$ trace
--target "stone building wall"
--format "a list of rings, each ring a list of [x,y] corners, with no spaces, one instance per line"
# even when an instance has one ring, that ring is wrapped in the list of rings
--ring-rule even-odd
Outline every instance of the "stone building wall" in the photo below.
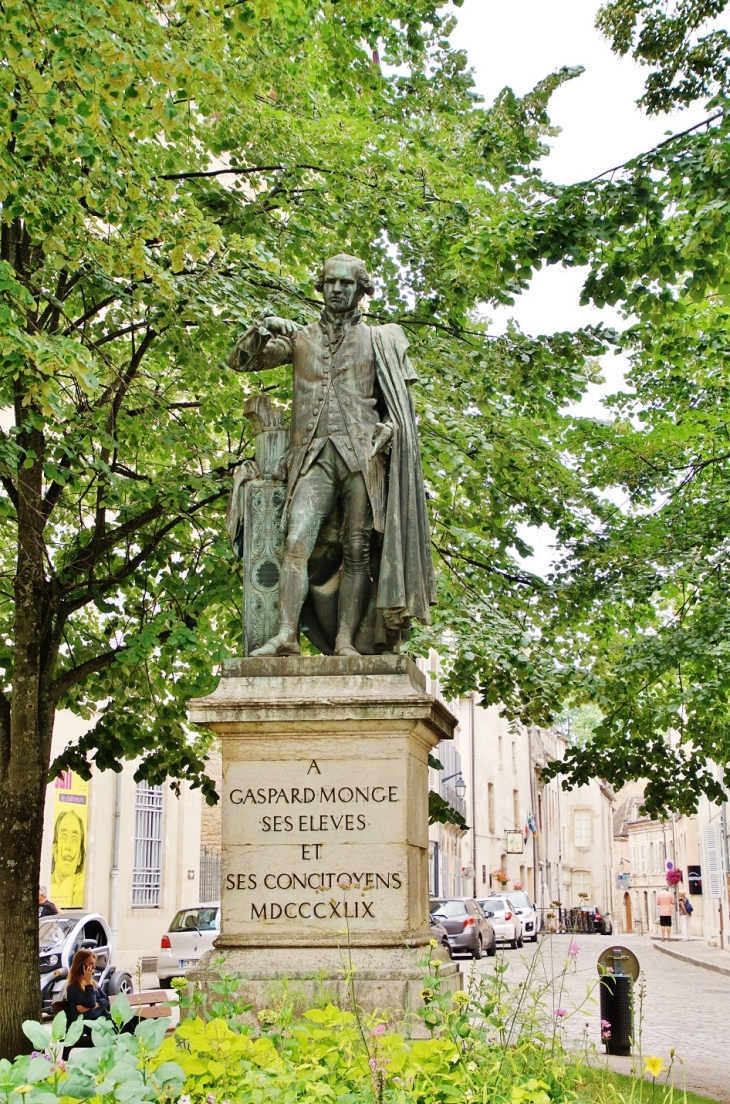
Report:
[[[203,799],[201,818],[201,853],[205,847],[209,851],[219,852],[221,847],[221,806],[220,802],[213,806],[208,805]],[[208,758],[206,774],[216,783],[216,788],[220,796],[222,777],[222,759],[220,747],[217,745],[212,748]]]

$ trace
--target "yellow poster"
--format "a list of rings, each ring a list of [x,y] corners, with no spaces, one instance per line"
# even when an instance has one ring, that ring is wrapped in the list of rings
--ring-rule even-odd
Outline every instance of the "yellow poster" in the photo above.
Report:
[[[66,771],[55,780],[51,877],[50,886],[50,898],[60,909],[83,908],[85,900],[86,863],[88,818],[88,795],[89,783],[70,771]]]

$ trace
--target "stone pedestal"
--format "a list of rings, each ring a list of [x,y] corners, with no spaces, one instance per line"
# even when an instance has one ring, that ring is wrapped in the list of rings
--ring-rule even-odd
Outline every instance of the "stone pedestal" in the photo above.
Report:
[[[225,952],[228,969],[243,978],[243,993],[255,1008],[269,1006],[282,979],[287,979],[303,1001],[314,1000],[323,987],[334,1001],[347,1006],[353,999],[364,1009],[387,1009],[396,1014],[416,1008],[422,983],[417,961],[428,943],[428,846],[427,755],[440,739],[451,737],[457,720],[427,690],[425,677],[406,656],[251,658],[227,661],[216,693],[190,703],[190,721],[211,728],[221,738],[223,759],[222,808],[222,930],[214,952],[205,957],[194,976],[204,980],[207,961]],[[457,965],[449,962],[441,970],[445,989],[455,990],[462,985]],[[354,990],[346,983],[352,971]]]

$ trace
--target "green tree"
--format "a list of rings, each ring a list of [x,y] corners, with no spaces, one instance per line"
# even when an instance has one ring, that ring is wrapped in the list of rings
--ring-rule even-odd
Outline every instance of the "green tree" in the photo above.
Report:
[[[477,105],[463,55],[448,48],[449,21],[430,0],[363,0],[345,5],[316,0],[170,0],[100,0],[84,6],[66,0],[6,1],[0,7],[0,406],[13,412],[0,441],[0,1056],[22,1050],[21,1021],[38,1015],[36,902],[45,789],[50,769],[118,768],[123,758],[141,758],[138,779],[187,779],[216,800],[204,773],[206,742],[185,727],[185,700],[210,690],[215,662],[239,649],[240,577],[223,538],[222,517],[232,469],[251,449],[239,416],[246,387],[274,389],[285,400],[289,376],[280,370],[246,381],[228,371],[224,360],[235,336],[266,304],[307,322],[317,315],[312,283],[323,257],[342,248],[368,256],[378,277],[375,317],[400,320],[409,330],[422,379],[417,395],[442,581],[437,635],[448,627],[460,641],[483,640],[501,694],[510,694],[510,663],[527,689],[540,683],[526,633],[541,583],[513,566],[520,522],[556,524],[574,514],[584,493],[574,472],[563,464],[561,405],[581,394],[605,341],[599,330],[530,339],[516,331],[490,342],[476,304],[508,302],[526,283],[536,262],[533,215],[543,201],[537,161],[544,151],[549,95],[575,71],[562,70],[520,100],[507,89],[488,110]],[[97,720],[89,734],[50,765],[54,713],[60,707]],[[545,710],[536,692],[532,715]]]
[[[617,0],[605,6],[598,20],[619,53],[631,53],[651,68],[642,103],[654,113],[710,96],[705,120],[595,181],[564,189],[541,214],[552,253],[571,247],[576,258],[590,265],[584,300],[618,305],[628,322],[617,343],[630,362],[625,391],[611,398],[607,423],[575,419],[569,446],[586,486],[595,488],[595,498],[586,524],[563,536],[563,560],[545,609],[545,645],[574,703],[592,702],[604,717],[585,746],[572,748],[561,768],[571,786],[598,774],[618,785],[629,779],[646,778],[645,805],[651,813],[695,810],[700,794],[722,801],[730,786],[730,726],[728,525],[730,518],[729,230],[728,173],[730,166],[730,37],[706,23],[725,9],[727,3],[696,0],[667,5],[644,0]]]

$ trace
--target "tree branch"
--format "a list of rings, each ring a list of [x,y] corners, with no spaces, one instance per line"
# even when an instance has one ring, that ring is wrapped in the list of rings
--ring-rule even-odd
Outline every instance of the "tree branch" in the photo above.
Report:
[[[64,602],[59,615],[65,619],[73,612],[93,601],[126,580],[151,554],[169,532],[209,504],[227,493],[226,489],[222,489],[198,503],[187,511],[178,515],[165,525],[119,572],[91,582],[83,596],[68,602]],[[79,588],[68,586],[67,591],[77,590]],[[104,539],[107,547],[111,533]],[[158,506],[158,517],[162,510],[162,506]],[[118,533],[121,526],[113,532]]]
[[[536,576],[516,575],[500,569],[481,561],[474,559],[454,550],[443,548],[434,541],[433,544],[439,554],[443,557],[455,557],[468,564],[483,570],[489,574],[493,574],[510,582],[530,587],[535,590],[544,589],[545,583]]]
[[[128,289],[121,289],[118,291],[92,306],[82,315],[68,326],[64,332],[63,336],[68,336],[96,314],[110,304],[120,298],[122,294],[128,294]]]
[[[52,683],[50,689],[51,696],[54,703],[72,686],[91,674],[101,671],[109,667],[120,653],[127,649],[123,646],[105,652],[61,673]]]
[[[154,179],[177,180],[214,177],[231,174],[242,175],[251,175],[262,172],[281,171],[288,167],[282,164],[274,164],[274,165],[239,168],[235,167],[212,170],[201,170],[178,173],[162,174]],[[309,164],[296,164],[290,168],[326,173],[333,173],[335,170]]]
[[[89,545],[64,568],[60,570],[58,577],[62,580],[70,575],[90,570],[101,557],[105,553],[121,540],[131,536],[146,525],[158,519],[164,511],[164,506],[158,501],[154,506],[107,532],[97,548],[93,557],[89,556],[92,550]],[[78,589],[74,583],[63,584],[63,588],[66,592]]]
[[[581,183],[578,187],[595,182],[626,168],[630,165],[646,162],[651,156],[663,148],[703,127],[709,126],[713,122],[724,116],[724,112],[720,111],[706,119],[689,127],[685,130],[672,135],[649,150],[645,153],[607,170]]]

